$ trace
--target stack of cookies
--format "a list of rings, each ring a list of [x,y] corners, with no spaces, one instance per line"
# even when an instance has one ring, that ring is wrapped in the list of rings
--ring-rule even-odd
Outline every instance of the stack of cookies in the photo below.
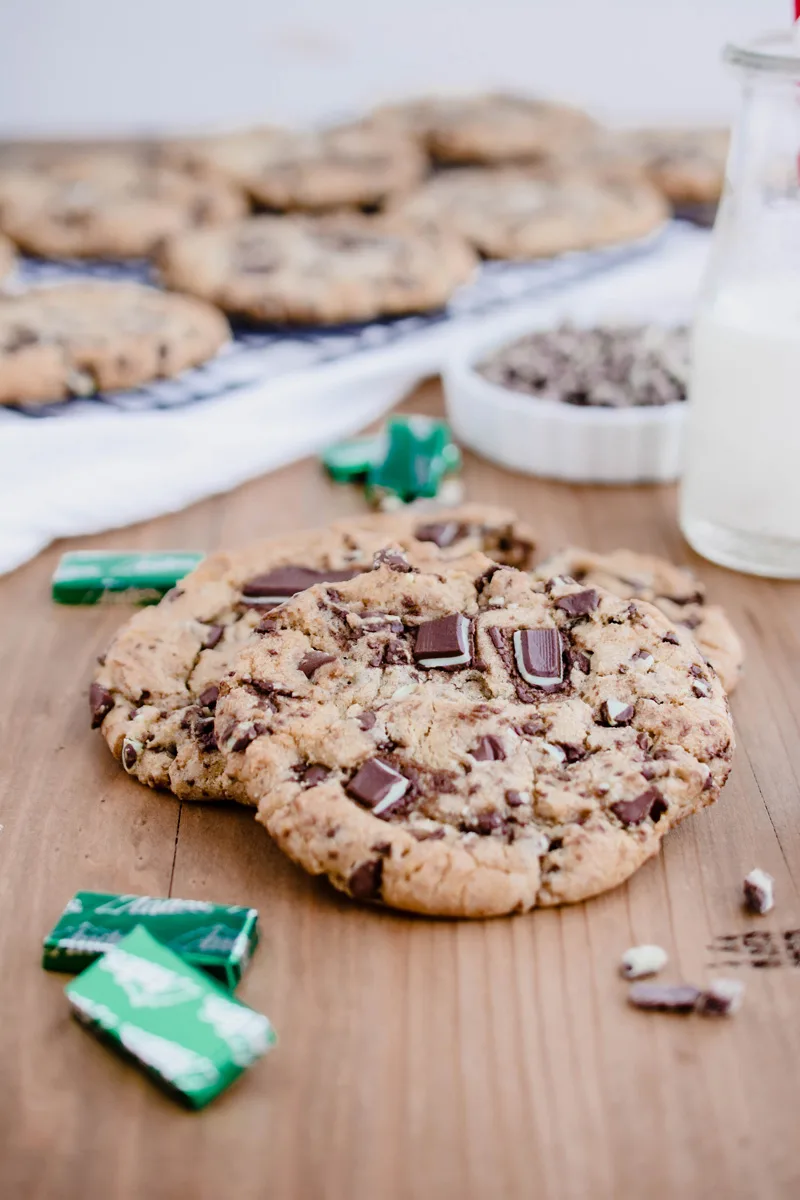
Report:
[[[715,800],[728,775],[734,736],[726,696],[739,679],[742,647],[723,610],[706,604],[703,590],[687,572],[655,559],[622,551],[605,557],[571,549],[535,568],[535,538],[511,511],[469,504],[458,509],[364,517],[207,558],[155,607],[141,610],[122,627],[100,664],[90,691],[91,719],[131,777],[189,801],[230,799],[255,807],[257,818],[291,859],[356,899],[427,914],[478,918],[585,899],[617,885],[657,852],[663,835],[686,816]]]
[[[358,122],[310,132],[270,127],[156,146],[36,155],[0,170],[0,276],[11,274],[16,251],[51,259],[150,260],[164,293],[131,285],[76,283],[64,296],[40,289],[32,296],[6,298],[0,307],[0,403],[51,401],[106,389],[133,387],[197,364],[214,355],[231,333],[226,319],[283,325],[332,325],[441,309],[473,276],[480,258],[531,259],[637,239],[658,228],[672,204],[709,206],[720,194],[725,136],[712,131],[612,135],[580,110],[541,99],[504,93],[459,98],[418,100],[378,109]]]

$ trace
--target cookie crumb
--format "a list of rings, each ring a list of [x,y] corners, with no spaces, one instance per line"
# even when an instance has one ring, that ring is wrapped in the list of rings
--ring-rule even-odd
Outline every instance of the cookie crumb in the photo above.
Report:
[[[764,915],[774,907],[774,878],[766,872],[760,868],[754,868],[745,878],[743,882],[744,901],[747,908],[751,911],[760,915]]]
[[[699,996],[696,1005],[696,1011],[702,1015],[711,1016],[727,1016],[735,1014],[741,1007],[744,993],[744,984],[738,980],[720,979],[711,983]]]
[[[663,969],[668,960],[668,955],[660,946],[652,944],[642,944],[630,948],[623,954],[620,965],[620,973],[627,979],[638,979],[656,974]]]

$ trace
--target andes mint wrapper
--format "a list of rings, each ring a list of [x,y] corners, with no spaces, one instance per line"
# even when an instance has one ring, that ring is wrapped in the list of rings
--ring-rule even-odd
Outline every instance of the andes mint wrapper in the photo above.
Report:
[[[184,961],[219,979],[232,991],[238,984],[258,942],[257,909],[220,905],[204,901],[80,891],[69,901],[57,923],[44,940],[43,965],[46,969],[76,973],[83,970],[116,945],[137,926],[141,926]]]
[[[366,487],[368,499],[377,502],[391,495],[405,504],[419,498],[435,498],[446,475],[459,469],[461,456],[453,442],[447,423],[430,417],[414,415],[393,417],[387,424],[387,450],[384,459],[368,471]]]
[[[321,463],[336,482],[354,482],[365,479],[370,469],[383,459],[386,453],[386,438],[379,435],[375,437],[352,439],[335,444],[321,454]]]
[[[62,604],[93,604],[105,599],[113,598],[143,602],[156,602],[181,579],[198,565],[205,556],[200,552],[172,551],[143,553],[119,551],[74,551],[62,555],[52,579],[52,599]]]
[[[138,1063],[172,1093],[194,1108],[203,1108],[276,1043],[276,1036],[268,1019],[234,999],[206,975],[186,963],[139,926],[64,988],[76,1017],[112,1047]]]

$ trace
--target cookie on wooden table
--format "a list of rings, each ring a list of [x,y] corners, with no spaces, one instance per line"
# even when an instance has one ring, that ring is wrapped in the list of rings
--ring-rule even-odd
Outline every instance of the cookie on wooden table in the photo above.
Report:
[[[314,586],[272,613],[222,682],[216,706],[215,735],[233,773],[259,807],[259,818],[284,851],[312,874],[323,874],[349,896],[412,911],[456,917],[485,917],[585,899],[620,884],[658,850],[662,837],[682,819],[716,798],[729,773],[733,731],[722,686],[693,643],[679,639],[667,617],[653,606],[560,580],[542,583],[475,553],[430,572],[395,553],[350,582]]]
[[[622,549],[605,554],[598,554],[571,546],[550,557],[536,569],[537,578],[544,579],[559,576],[570,576],[585,586],[605,588],[626,599],[640,599],[652,603],[664,612],[679,632],[693,638],[704,656],[717,673],[726,691],[732,692],[740,679],[744,655],[743,645],[722,606],[707,603],[704,586],[691,571],[657,557]]]
[[[241,191],[223,180],[197,180],[186,174],[148,162],[133,154],[97,153],[66,158],[40,170],[21,168],[0,171],[0,227],[23,251],[49,258],[94,257],[116,259],[150,256],[164,238],[181,230],[231,221],[245,214],[248,206]]]
[[[476,550],[485,551],[502,562],[523,566],[529,562],[534,545],[530,532],[510,510],[480,505],[466,505],[450,510],[409,510],[388,516],[372,515],[338,522],[326,528],[261,541],[240,550],[211,555],[156,607],[139,610],[121,629],[108,649],[91,687],[90,703],[93,726],[99,726],[110,748],[131,775],[149,786],[169,789],[185,799],[232,799],[249,802],[244,788],[227,771],[225,755],[218,751],[213,732],[213,714],[219,684],[273,607],[319,580],[335,584],[372,567],[373,556],[389,543],[410,548],[416,561],[437,564]]]
[[[546,156],[562,148],[565,143],[580,142],[597,128],[591,117],[580,109],[535,97],[509,93],[490,93],[467,96],[432,96],[385,106],[376,110],[371,119],[377,126],[402,130],[415,136],[433,157],[442,163],[481,163],[494,164]]]
[[[196,161],[241,185],[258,204],[277,210],[322,210],[346,207],[371,207],[381,205],[389,197],[413,187],[425,174],[427,161],[413,140],[401,134],[364,125],[347,125],[316,131],[281,131],[263,129],[213,138],[204,151],[199,145],[190,152]]]
[[[466,168],[440,173],[394,207],[393,211],[411,221],[435,227],[440,226],[460,235],[488,258],[511,259],[547,258],[567,251],[586,250],[640,238],[658,228],[669,214],[663,198],[648,182],[631,178],[565,173],[552,174],[520,168],[506,168],[495,171],[478,168]]]
[[[158,259],[165,285],[208,299],[231,314],[257,321],[284,324],[332,324],[367,321],[378,317],[425,311],[444,306],[456,288],[470,280],[477,264],[474,254],[460,237],[435,229],[420,229],[357,214],[310,217],[259,216],[215,230],[193,231],[167,241]]]
[[[165,293],[138,284],[83,281],[33,289],[25,293],[0,298],[0,404],[44,403],[139,386],[155,379],[171,377],[212,357],[231,335],[225,318],[216,308],[194,298]]]

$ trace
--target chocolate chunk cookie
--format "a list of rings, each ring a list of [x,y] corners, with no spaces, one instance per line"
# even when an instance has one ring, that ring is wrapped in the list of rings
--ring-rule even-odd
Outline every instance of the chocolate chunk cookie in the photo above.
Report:
[[[102,392],[135,387],[157,378],[170,377],[213,356],[229,337],[229,328],[223,315],[207,304],[190,297],[166,294],[134,283],[86,282],[36,288],[22,294],[0,298],[0,404],[50,402]]]
[[[572,174],[546,174],[533,170],[511,168],[494,171],[470,168],[440,173],[395,207],[396,212],[413,221],[442,226],[461,235],[482,254],[490,258],[528,259],[553,256],[567,251],[584,250],[643,237],[658,227],[669,214],[662,196],[643,179]]]
[[[114,258],[149,257],[164,237],[183,229],[220,223],[241,217],[248,207],[241,191],[221,180],[202,180],[129,156],[108,153],[76,157],[52,163],[47,169],[22,168],[0,171],[0,228],[27,253],[56,258],[87,257]]]
[[[623,137],[631,152],[638,157],[653,183],[660,189],[673,205],[682,207],[696,205],[702,210],[720,199],[724,183],[729,137],[728,130],[714,128],[702,129],[651,128],[632,131]]]
[[[215,737],[229,755],[229,769],[259,805],[259,818],[289,857],[354,897],[422,913],[481,917],[585,899],[621,883],[658,850],[662,836],[683,818],[716,798],[729,773],[733,731],[721,684],[694,644],[679,638],[667,617],[651,605],[557,578],[545,583],[476,555],[421,572],[398,556],[347,582],[315,586],[275,611],[223,681],[216,706]]]
[[[426,159],[412,139],[392,131],[350,124],[316,132],[260,130],[214,138],[204,148],[199,144],[189,151],[190,157],[243,187],[255,202],[272,209],[317,211],[345,207],[379,206],[390,196],[414,186],[426,172]]]
[[[531,333],[503,347],[478,367],[479,372],[489,381],[522,393],[583,407],[651,407],[685,401],[687,392],[689,367],[689,336],[686,327],[671,328],[660,326],[603,326],[584,328],[566,324],[556,328]]]
[[[156,607],[140,610],[121,628],[97,670],[90,694],[91,718],[129,774],[150,786],[170,789],[183,798],[249,800],[242,785],[228,774],[225,756],[218,751],[213,729],[213,715],[219,683],[232,666],[239,651],[268,623],[270,611],[299,591],[323,579],[333,585],[371,567],[374,555],[389,543],[412,548],[417,562],[439,562],[481,549],[500,561],[522,566],[529,563],[534,543],[529,531],[509,510],[466,504],[456,509],[409,510],[392,516],[369,516],[336,523],[327,528],[262,541],[238,551],[211,555]]]
[[[580,141],[591,134],[596,127],[592,119],[579,109],[529,96],[506,93],[493,93],[483,95],[426,97],[380,108],[373,114],[372,121],[379,126],[403,130],[415,136],[433,158],[443,163],[476,163],[497,164],[549,155],[567,143]]]
[[[732,693],[740,678],[744,655],[743,646],[724,609],[720,606],[707,603],[703,584],[690,571],[659,558],[622,549],[606,554],[598,554],[572,547],[549,558],[536,569],[537,578],[544,579],[557,575],[572,577],[585,586],[606,588],[624,599],[640,599],[652,603],[664,612],[680,635],[692,636],[707,661],[717,673],[726,691]]]
[[[160,265],[165,285],[209,299],[232,314],[264,322],[286,324],[336,324],[441,308],[459,286],[471,279],[477,260],[467,244],[456,236],[439,230],[415,229],[355,214],[316,218],[260,216],[220,229],[187,233],[170,240],[161,252]]]

